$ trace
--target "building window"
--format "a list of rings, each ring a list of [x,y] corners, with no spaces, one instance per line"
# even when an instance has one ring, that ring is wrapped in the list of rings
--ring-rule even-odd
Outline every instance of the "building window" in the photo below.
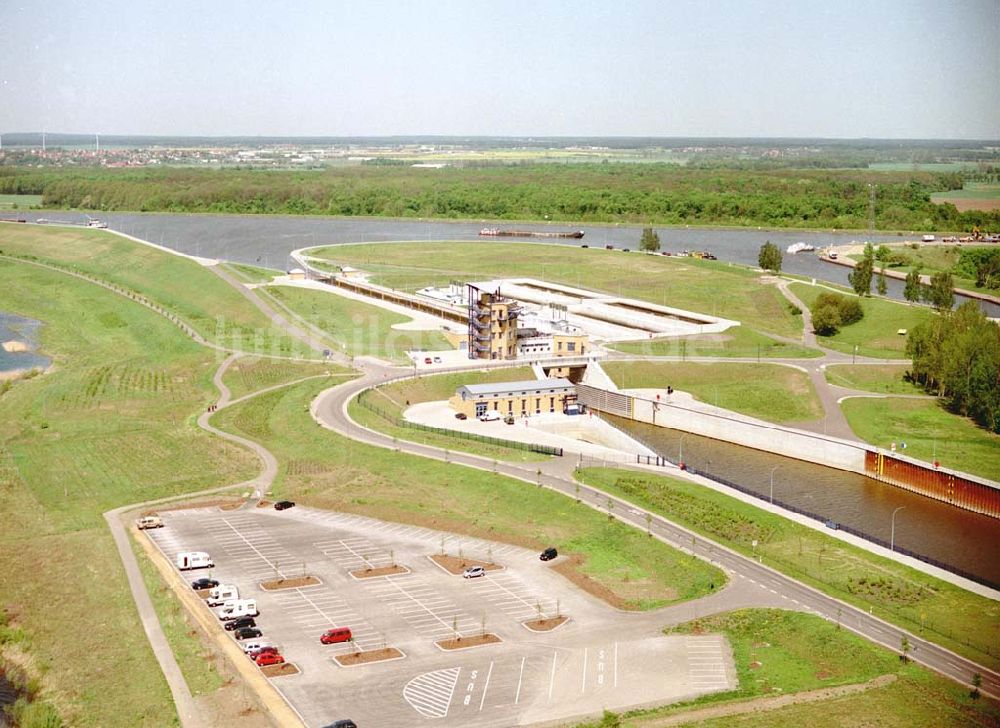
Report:
[[[555,411],[555,397],[550,397],[549,400],[550,400],[549,407],[549,412],[551,413]]]
[[[561,351],[563,347],[563,343],[564,342],[560,341],[558,342],[557,343],[557,350]]]
[[[487,403],[483,402],[477,402],[475,412],[476,416],[479,417],[485,414],[487,410]]]
[[[571,351],[575,351],[576,346],[576,342],[568,342],[567,345],[567,350],[573,352]]]

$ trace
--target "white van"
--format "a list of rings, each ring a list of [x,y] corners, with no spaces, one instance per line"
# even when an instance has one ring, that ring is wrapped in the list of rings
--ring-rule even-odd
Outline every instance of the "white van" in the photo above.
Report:
[[[179,570],[188,570],[202,568],[209,568],[214,567],[214,563],[208,553],[204,552],[180,552],[176,558],[176,565]]]
[[[501,415],[499,411],[495,410],[487,410],[484,414],[480,415],[478,419],[483,422],[496,421],[501,420]]]
[[[215,607],[222,606],[225,602],[239,600],[239,595],[238,588],[233,585],[220,585],[210,590],[206,603],[209,607]]]
[[[148,515],[140,518],[136,520],[136,525],[139,530],[158,528],[165,526],[159,516],[153,515]]]
[[[229,604],[224,605],[215,612],[220,620],[226,621],[246,616],[255,617],[259,615],[255,599],[241,599]]]

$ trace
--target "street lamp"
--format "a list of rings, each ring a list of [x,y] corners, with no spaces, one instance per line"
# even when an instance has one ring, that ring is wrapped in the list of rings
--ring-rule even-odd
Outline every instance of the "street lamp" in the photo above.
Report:
[[[891,527],[890,550],[894,552],[894,541],[895,519],[897,512],[905,508],[907,506],[900,506],[895,509],[892,514],[891,523]]]
[[[680,437],[679,451],[678,462],[679,465],[683,466],[683,440],[685,435],[683,433]]]
[[[770,502],[773,506],[773,496],[774,478],[774,474],[777,469],[780,466],[776,466],[771,469],[770,474]]]

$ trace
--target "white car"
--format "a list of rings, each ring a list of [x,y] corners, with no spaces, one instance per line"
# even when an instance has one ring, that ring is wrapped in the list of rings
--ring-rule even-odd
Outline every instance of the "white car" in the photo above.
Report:
[[[477,418],[483,422],[497,421],[501,419],[501,415],[499,411],[495,410],[489,410],[484,413]]]
[[[486,569],[482,566],[472,566],[465,569],[463,573],[463,577],[469,579],[473,578],[482,577],[486,575]]]

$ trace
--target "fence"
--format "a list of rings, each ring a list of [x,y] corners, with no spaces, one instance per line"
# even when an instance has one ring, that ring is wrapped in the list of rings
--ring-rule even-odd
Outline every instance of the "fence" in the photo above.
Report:
[[[411,422],[377,406],[370,401],[369,395],[372,390],[366,390],[359,394],[357,398],[358,404],[387,422],[398,427],[437,434],[450,437],[518,450],[534,452],[554,456],[563,456],[563,449],[534,443],[527,443],[469,433],[461,431],[435,427]]]

